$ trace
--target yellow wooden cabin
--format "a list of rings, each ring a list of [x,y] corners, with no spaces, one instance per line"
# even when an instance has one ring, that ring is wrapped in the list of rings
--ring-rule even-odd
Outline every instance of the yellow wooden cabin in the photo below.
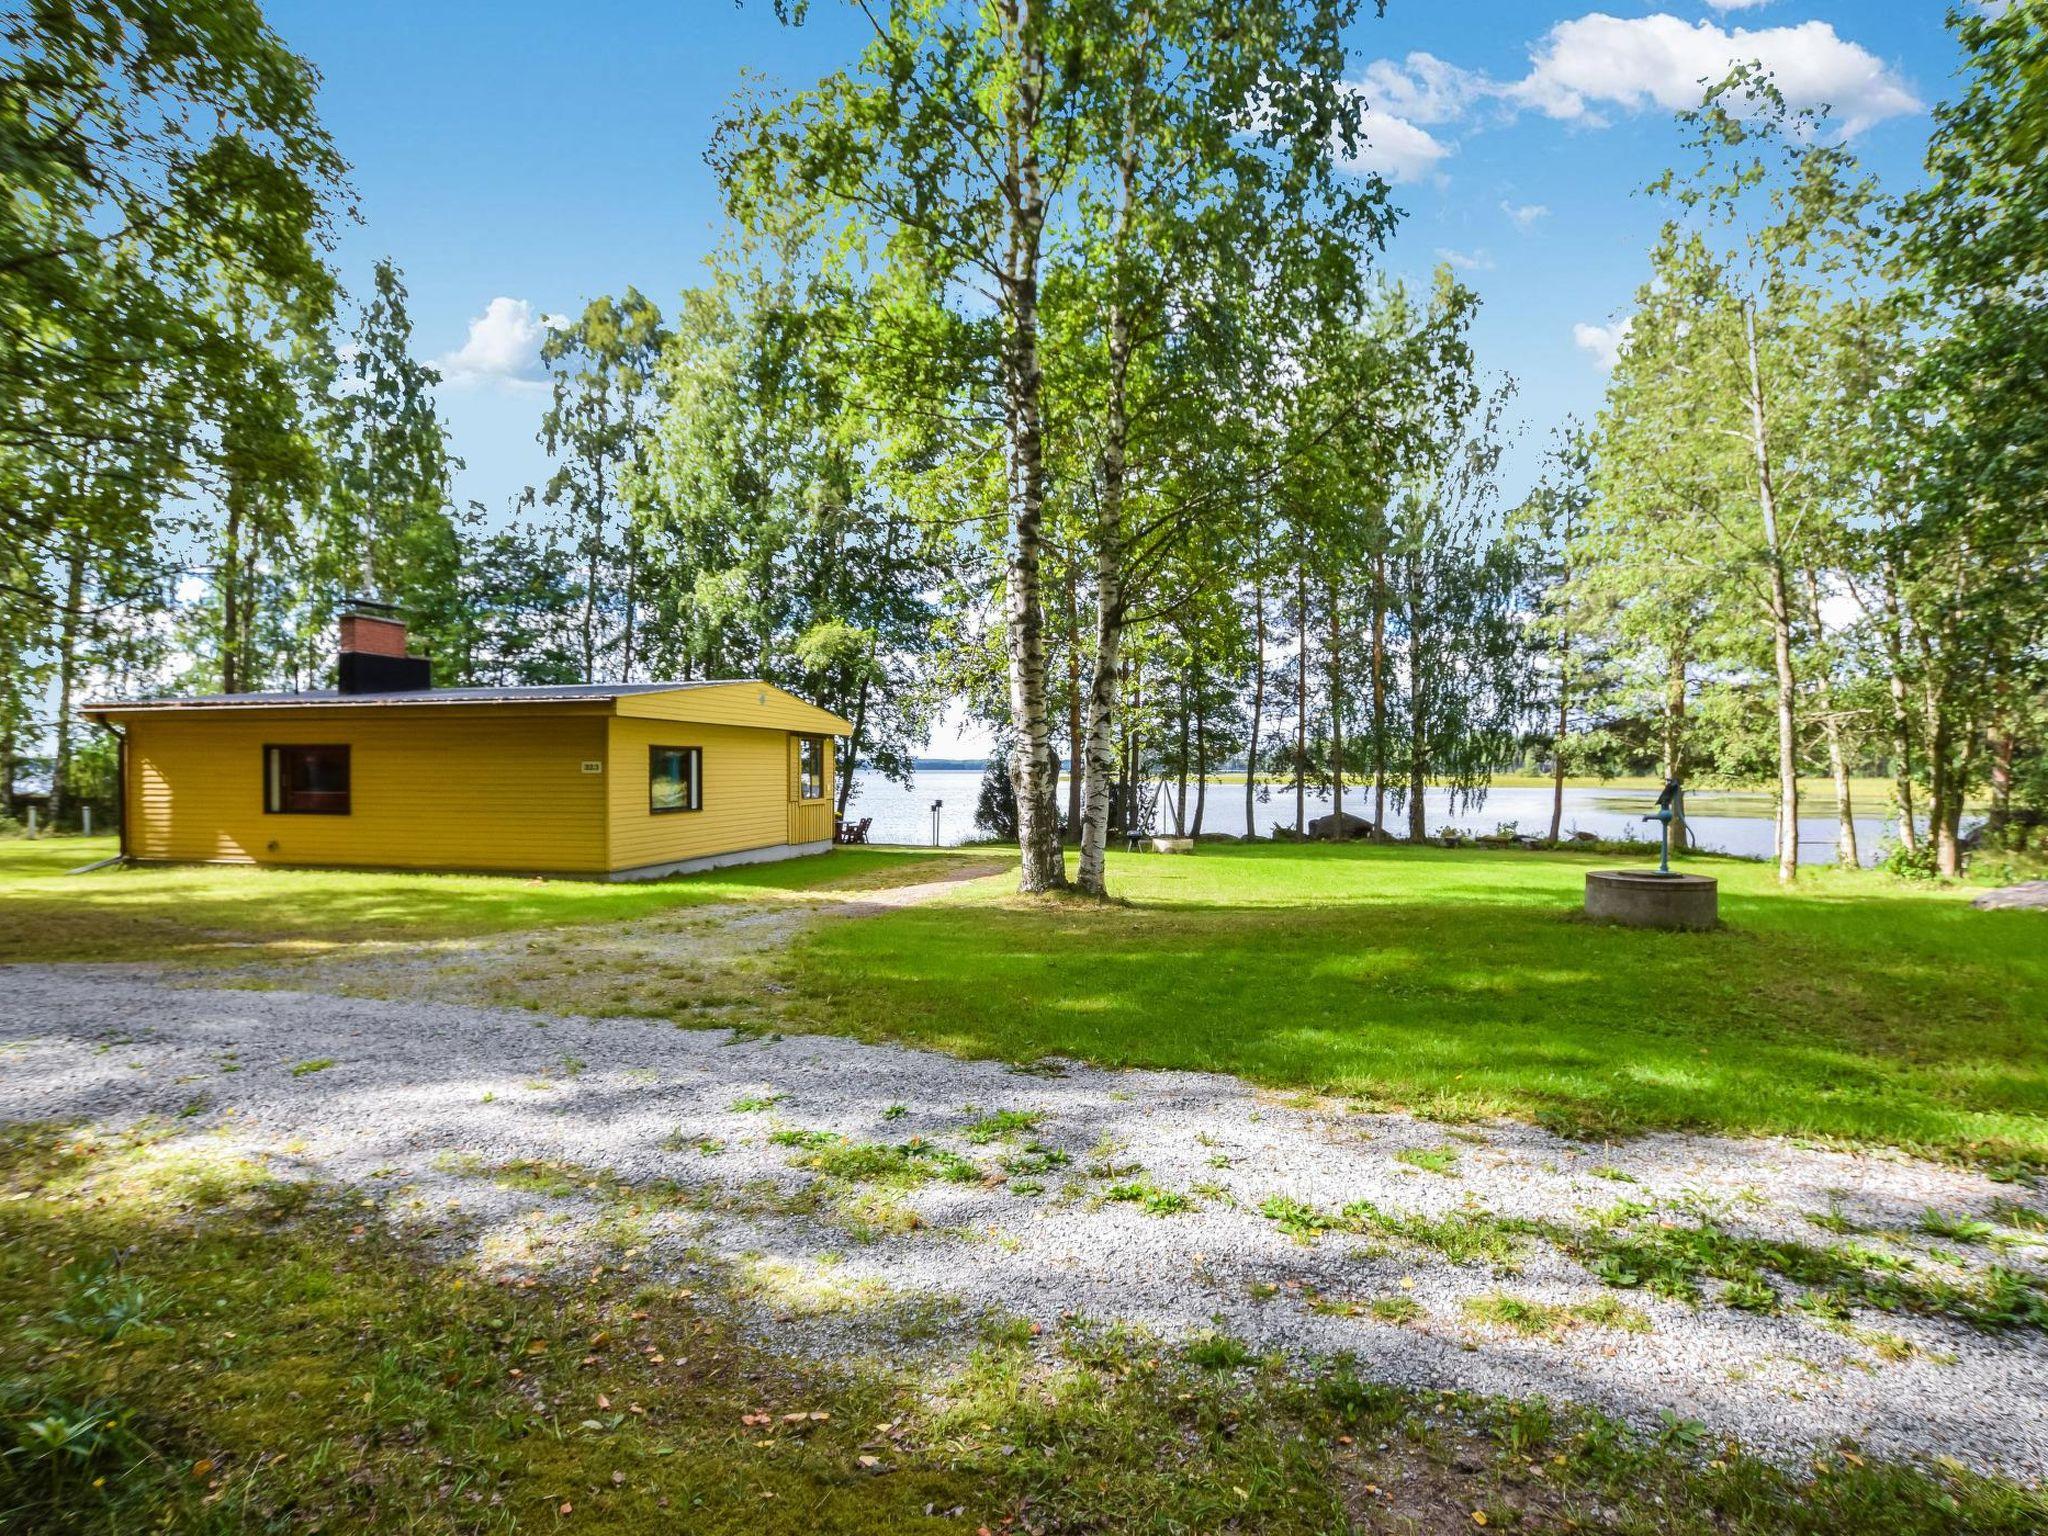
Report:
[[[610,880],[638,879],[826,851],[834,842],[834,737],[849,732],[849,722],[767,683],[734,681],[473,688],[431,688],[423,659],[406,656],[403,624],[358,613],[343,620],[341,685],[337,690],[92,703],[84,711],[121,735],[122,853],[133,860],[533,873]]]

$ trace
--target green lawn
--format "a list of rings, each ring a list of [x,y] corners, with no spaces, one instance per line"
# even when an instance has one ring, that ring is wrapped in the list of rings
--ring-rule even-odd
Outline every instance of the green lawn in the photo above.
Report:
[[[1520,1115],[1594,1135],[1685,1126],[1887,1143],[1993,1164],[2048,1164],[2048,922],[2039,913],[1972,911],[1963,891],[1907,885],[1868,872],[1816,871],[1786,894],[1757,863],[1695,860],[1722,880],[1723,930],[1708,934],[1651,933],[1590,925],[1578,914],[1583,871],[1608,858],[1435,849],[1249,845],[1113,859],[1112,883],[1127,905],[1018,901],[987,880],[944,902],[813,931],[793,960],[812,1017],[828,1028],[1022,1062],[1059,1054],[1100,1063],[1224,1071],[1276,1086],[1327,1091],[1443,1116]]]
[[[820,857],[741,867],[660,881],[613,884],[513,877],[264,869],[243,866],[138,866],[70,876],[69,871],[115,853],[111,837],[0,841],[0,962],[216,958],[230,955],[245,959],[250,945],[308,947],[397,938],[448,938],[558,925],[623,922],[678,907],[724,901],[770,899],[848,883],[885,883],[927,868],[944,853],[845,847]]]
[[[1723,880],[1723,930],[1699,936],[1594,927],[1577,915],[1583,873],[1599,856],[1355,846],[1213,845],[1189,857],[1115,857],[1116,905],[1017,901],[1003,875],[967,884],[942,901],[814,930],[779,961],[794,990],[770,1021],[1027,1062],[1058,1054],[1103,1063],[1226,1071],[1281,1088],[1321,1090],[1446,1117],[1518,1115],[1593,1135],[1677,1127],[1844,1138],[2002,1166],[2048,1166],[2048,924],[2038,912],[1975,912],[1964,890],[1906,884],[1866,871],[1813,870],[1787,893],[1755,862],[1698,860]],[[778,901],[825,889],[921,878],[951,859],[996,853],[867,849],[644,885],[217,867],[138,868],[63,875],[111,845],[70,839],[0,843],[0,960],[248,958],[252,946],[286,951],[620,921],[713,901]]]

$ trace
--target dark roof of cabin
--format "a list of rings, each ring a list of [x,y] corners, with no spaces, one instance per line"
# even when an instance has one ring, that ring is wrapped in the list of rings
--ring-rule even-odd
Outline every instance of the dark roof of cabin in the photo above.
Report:
[[[489,687],[435,688],[395,692],[345,693],[330,689],[289,692],[265,692],[94,702],[82,706],[85,713],[122,712],[192,708],[235,708],[308,706],[405,706],[455,704],[604,702],[625,696],[731,685],[760,685],[757,679],[738,678],[638,683],[588,684],[554,684]]]

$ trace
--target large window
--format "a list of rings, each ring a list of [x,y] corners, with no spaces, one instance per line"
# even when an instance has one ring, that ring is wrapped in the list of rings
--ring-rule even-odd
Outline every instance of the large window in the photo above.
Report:
[[[350,748],[346,745],[269,745],[264,748],[265,811],[272,814],[320,814],[343,815],[350,814]]]
[[[652,814],[701,810],[701,748],[654,746],[650,748],[649,804]]]
[[[825,792],[825,750],[823,737],[799,737],[799,763],[800,797],[805,800],[823,799]]]

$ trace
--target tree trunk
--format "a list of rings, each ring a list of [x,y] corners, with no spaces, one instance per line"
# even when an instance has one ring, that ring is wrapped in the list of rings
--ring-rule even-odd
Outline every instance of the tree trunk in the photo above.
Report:
[[[1112,290],[1108,321],[1108,372],[1096,523],[1096,651],[1089,693],[1086,759],[1081,811],[1078,886],[1089,895],[1106,896],[1106,846],[1115,754],[1113,746],[1125,615],[1123,506],[1128,436],[1127,386],[1132,350],[1131,314],[1120,284]],[[1117,208],[1112,236],[1112,272],[1120,271],[1122,256],[1131,238],[1136,202],[1136,167],[1140,144],[1136,81],[1126,95],[1119,135]],[[1134,746],[1125,755],[1124,817],[1129,830],[1137,778]],[[1135,24],[1145,27],[1149,11],[1141,8]],[[1134,67],[1142,74],[1145,54],[1139,52]]]
[[[1993,835],[2002,835],[2010,823],[2014,770],[2015,738],[2009,726],[1995,725],[1991,736],[1990,805],[1986,821],[1986,831]]]
[[[1081,812],[1086,750],[1083,733],[1083,700],[1081,684],[1081,643],[1074,561],[1070,557],[1065,563],[1065,578],[1068,723],[1068,749],[1066,838],[1080,841],[1083,818]]]
[[[623,598],[621,663],[617,680],[622,683],[631,683],[634,661],[638,594],[639,554],[639,536],[629,517],[628,529],[625,539],[626,568]]]
[[[1262,575],[1255,583],[1255,656],[1254,687],[1250,715],[1246,768],[1245,811],[1245,835],[1249,838],[1256,835],[1255,806],[1259,767],[1260,730],[1266,688],[1266,619],[1264,582]]]
[[[871,680],[864,677],[857,694],[854,709],[850,719],[851,728],[844,760],[834,765],[837,779],[835,813],[840,819],[844,818],[849,802],[850,793],[863,742],[865,716],[871,689]]]
[[[1563,807],[1565,787],[1565,749],[1569,718],[1568,708],[1569,702],[1565,678],[1560,668],[1556,735],[1553,750],[1553,805],[1548,841],[1555,843],[1561,840]]]
[[[1295,713],[1297,721],[1295,763],[1296,836],[1305,837],[1305,792],[1307,725],[1306,711],[1308,663],[1308,616],[1305,566],[1297,566],[1296,636],[1297,640]]]
[[[1046,474],[1043,455],[1043,381],[1039,343],[1039,262],[1045,212],[1036,137],[1046,75],[1041,24],[1015,0],[1006,0],[1005,10],[1018,58],[1008,106],[1008,148],[1011,195],[1004,289],[1007,302],[1006,365],[1010,522],[1006,617],[1011,716],[1019,740],[1010,762],[1018,805],[1021,892],[1034,893],[1064,888],[1068,883],[1058,835],[1046,672],[1042,569]]]
[[[1887,560],[1882,570],[1884,619],[1881,631],[1886,663],[1888,691],[1890,700],[1894,787],[1899,817],[1898,837],[1901,848],[1908,854],[1916,853],[1919,839],[1914,816],[1912,729],[1905,676],[1902,629],[1903,624],[1892,567]]]
[[[1752,438],[1758,476],[1758,506],[1764,532],[1769,583],[1768,609],[1772,624],[1777,693],[1779,794],[1778,879],[1785,884],[1796,880],[1798,868],[1798,784],[1797,780],[1796,683],[1792,660],[1791,612],[1786,579],[1786,563],[1780,536],[1753,307],[1744,306]]]
[[[1342,684],[1340,610],[1335,582],[1327,585],[1329,655],[1328,662],[1331,738],[1331,775],[1333,802],[1332,841],[1343,837],[1343,783],[1344,773],[1341,688]]]
[[[1418,843],[1427,838],[1427,818],[1425,798],[1427,773],[1427,702],[1423,676],[1421,606],[1415,555],[1408,555],[1407,611],[1409,686],[1408,799],[1409,838]]]
[[[1837,862],[1851,869],[1860,867],[1860,853],[1854,821],[1853,799],[1839,715],[1835,709],[1832,688],[1833,664],[1821,618],[1819,585],[1816,571],[1809,564],[1804,573],[1816,639],[1816,682],[1838,818]]]
[[[1186,815],[1189,753],[1190,749],[1189,732],[1190,716],[1186,680],[1183,673],[1176,681],[1179,729],[1178,771],[1174,813],[1176,837],[1187,836]]]
[[[1197,837],[1201,835],[1205,814],[1208,764],[1204,681],[1198,667],[1195,676],[1195,697],[1194,702],[1195,734],[1196,797],[1190,835]]]
[[[63,818],[68,811],[74,735],[72,712],[76,685],[79,629],[84,603],[85,538],[75,530],[67,537],[65,599],[58,632],[58,694],[55,724],[55,755],[53,760],[49,804],[50,831],[60,830]]]
[[[581,646],[583,658],[583,683],[588,684],[596,682],[596,618],[600,587],[601,561],[605,535],[605,509],[601,478],[593,504],[589,546],[586,559],[586,585],[581,620]]]
[[[219,564],[221,591],[221,668],[222,691],[231,695],[245,691],[240,646],[242,597],[240,589],[242,574],[241,549],[245,494],[238,480],[231,477],[226,494],[226,518]]]
[[[1387,781],[1386,767],[1385,634],[1386,599],[1384,550],[1374,550],[1373,561],[1371,658],[1370,662],[1372,698],[1374,825],[1376,834],[1384,835],[1384,809]]]

